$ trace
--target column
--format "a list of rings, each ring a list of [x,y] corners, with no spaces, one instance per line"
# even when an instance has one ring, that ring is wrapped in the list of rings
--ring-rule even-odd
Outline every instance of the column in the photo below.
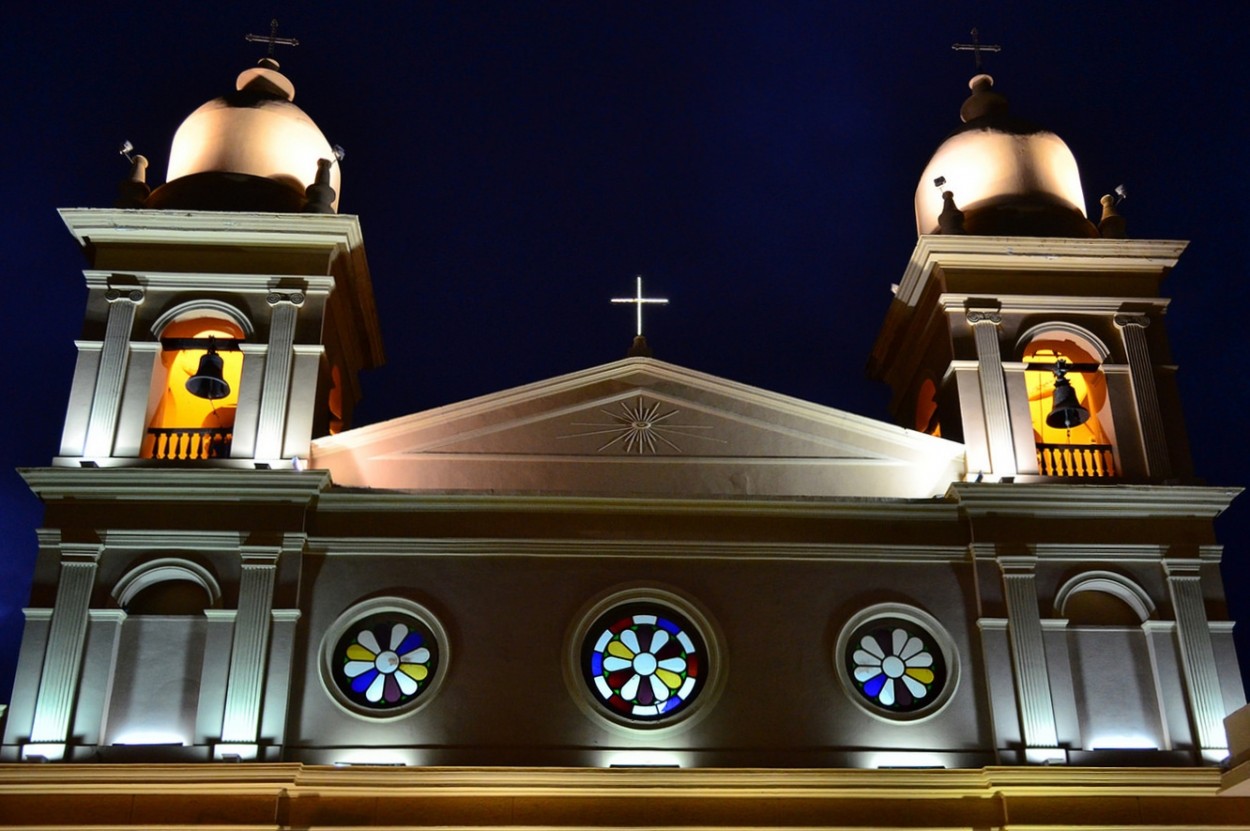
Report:
[[[229,666],[221,739],[223,743],[255,743],[257,739],[260,710],[262,700],[276,569],[280,548],[244,547],[238,606]]]
[[[1149,316],[1138,314],[1118,314],[1114,319],[1116,325],[1120,328],[1125,346],[1149,475],[1156,478],[1170,477],[1171,469],[1166,435],[1159,406],[1154,376],[1154,371],[1144,330],[1150,323]]]
[[[967,320],[972,328],[979,367],[979,376],[986,433],[989,449],[992,472],[995,476],[1015,476],[1017,472],[1015,453],[998,333],[1001,317],[997,312],[969,310],[967,314]]]
[[[254,459],[275,459],[281,457],[291,378],[297,311],[304,301],[304,295],[299,292],[284,293],[273,292],[268,295],[267,302],[272,308],[268,346],[263,376]]]
[[[1058,744],[1047,662],[1035,582],[1035,559],[1026,557],[1011,557],[998,560],[1003,576],[1008,617],[1008,634],[1025,748],[1055,748]]]
[[[97,568],[97,562],[103,548],[100,544],[79,544],[61,543],[62,556],[57,590],[36,701],[30,739],[31,743],[63,743],[67,740],[79,684],[79,676],[89,617],[89,606]]]
[[[104,294],[109,306],[105,337],[100,355],[90,413],[84,452],[85,456],[108,456],[112,454],[114,436],[129,351],[129,345],[136,307],[144,298],[143,292],[137,289],[125,291],[110,289]]]
[[[1201,750],[1221,750],[1228,747],[1223,725],[1224,708],[1200,579],[1198,562],[1165,562],[1164,566],[1173,603],[1183,671],[1188,697],[1191,718]]]

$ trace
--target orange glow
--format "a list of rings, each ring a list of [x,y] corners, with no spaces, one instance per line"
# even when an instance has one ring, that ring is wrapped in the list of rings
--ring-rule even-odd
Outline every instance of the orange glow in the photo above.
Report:
[[[185,429],[214,428],[232,428],[237,408],[243,355],[240,351],[224,350],[217,352],[223,360],[223,377],[230,386],[230,394],[224,398],[209,401],[191,394],[186,388],[186,383],[198,370],[200,359],[207,351],[202,349],[164,350],[160,358],[165,371],[165,388],[148,428]],[[233,322],[213,318],[200,318],[192,320],[173,322],[161,333],[164,338],[200,338],[243,339],[243,333]],[[145,438],[142,454],[146,459],[161,455],[155,446],[155,437],[149,433]]]
[[[925,379],[922,383],[917,394],[915,413],[915,430],[937,437],[941,437],[941,425],[937,418],[936,386],[931,379]]]
[[[1047,426],[1046,419],[1052,409],[1055,377],[1051,370],[1026,370],[1025,376],[1036,443],[1084,445],[1091,444],[1111,445],[1104,423],[1108,417],[1106,380],[1102,372],[1068,372],[1066,377],[1071,383],[1080,404],[1091,412],[1090,419],[1081,425],[1067,430]],[[1023,355],[1024,362],[1053,363],[1060,357],[1071,363],[1099,363],[1095,357],[1071,340],[1062,340],[1055,336],[1043,336],[1029,344]]]

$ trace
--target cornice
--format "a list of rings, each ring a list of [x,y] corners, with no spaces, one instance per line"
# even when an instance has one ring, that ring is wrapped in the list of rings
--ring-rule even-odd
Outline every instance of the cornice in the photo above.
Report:
[[[235,469],[141,468],[104,467],[94,468],[53,467],[19,469],[19,473],[35,493],[45,501],[65,499],[118,500],[165,502],[190,501],[219,501],[264,503],[281,502],[307,503],[330,486],[330,474],[324,471],[244,470]]]
[[[784,499],[745,498],[741,499],[675,499],[671,498],[543,495],[539,494],[445,493],[367,490],[332,488],[320,496],[317,509],[320,514],[369,512],[432,513],[487,512],[601,514],[688,515],[696,512],[705,516],[758,516],[814,518],[853,518],[867,520],[950,521],[958,516],[957,508],[947,499]]]
[[[86,269],[83,272],[87,288],[102,290],[116,285],[119,274],[135,280],[137,285],[150,289],[165,289],[173,291],[184,291],[198,288],[227,289],[231,291],[258,294],[267,294],[277,289],[289,289],[297,285],[303,291],[310,293],[328,293],[335,288],[335,277],[324,274],[287,274],[194,272],[196,273],[136,270],[132,269],[114,270]]]
[[[954,483],[946,494],[958,503],[962,512],[970,516],[1006,515],[1010,516],[1081,517],[1123,518],[1128,517],[1188,517],[1211,518],[1219,516],[1243,489],[1238,487],[1221,487],[1166,485],[1081,485],[1014,483]]]
[[[200,211],[137,210],[86,208],[63,208],[58,211],[79,244],[139,243],[215,244],[276,245],[342,246],[352,251],[363,244],[359,221],[355,215]]]
[[[910,562],[961,562],[968,559],[966,546],[934,545],[928,546],[816,543],[773,543],[673,540],[626,541],[541,539],[366,538],[352,537],[316,537],[309,540],[308,553],[336,557],[368,556],[495,557],[606,558],[618,559],[663,557],[668,558],[714,560],[783,560],[865,562],[901,561]]]

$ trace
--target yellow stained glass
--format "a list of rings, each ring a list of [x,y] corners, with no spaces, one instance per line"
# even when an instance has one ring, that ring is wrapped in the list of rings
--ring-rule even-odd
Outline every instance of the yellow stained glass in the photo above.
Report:
[[[656,669],[655,674],[665,685],[671,689],[676,689],[681,686],[682,680],[680,676],[670,671],[663,669]]]
[[[376,656],[373,652],[358,644],[353,643],[347,650],[346,655],[349,660],[375,661]]]
[[[935,678],[935,674],[931,669],[923,668],[906,668],[905,674],[925,684],[931,684]]]
[[[610,654],[628,660],[633,660],[635,654],[619,640],[614,640],[609,643],[606,651]]]
[[[399,666],[399,670],[415,680],[420,681],[425,679],[430,672],[426,666],[418,664],[410,664],[406,663]]]

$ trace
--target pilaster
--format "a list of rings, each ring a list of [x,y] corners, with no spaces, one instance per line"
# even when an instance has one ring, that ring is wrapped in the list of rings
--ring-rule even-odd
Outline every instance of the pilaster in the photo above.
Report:
[[[1158,399],[1153,366],[1144,330],[1150,325],[1150,317],[1139,314],[1117,314],[1113,320],[1121,332],[1125,346],[1149,475],[1161,479],[1170,477],[1171,469],[1167,441]]]
[[[979,368],[979,379],[992,472],[996,476],[1015,476],[1017,472],[1015,452],[998,332],[1002,319],[997,311],[977,310],[971,309],[966,312],[968,322],[972,329]]]
[[[221,740],[226,743],[256,743],[270,630],[274,586],[280,547],[244,547],[238,611],[236,618],[227,684]]]
[[[1227,742],[1223,728],[1224,710],[1222,696],[1200,579],[1198,562],[1165,562],[1164,567],[1173,604],[1184,677],[1190,712],[1197,740],[1201,750],[1220,750],[1226,748]]]
[[[144,299],[144,293],[138,289],[120,290],[111,288],[104,294],[109,306],[104,343],[101,350],[91,406],[84,451],[84,456],[108,456],[112,454],[115,431],[129,353],[129,344],[136,308]]]
[[[1049,674],[1035,582],[1035,559],[1027,557],[999,558],[1003,577],[1008,618],[1008,632],[1025,748],[1054,748],[1058,745],[1053,703],[1049,683]]]
[[[30,738],[32,743],[62,743],[67,741],[79,680],[79,673],[89,617],[89,605],[99,558],[104,547],[98,544],[81,544],[61,543],[62,557],[57,591],[43,663]]]
[[[254,457],[258,459],[279,459],[282,453],[294,354],[293,350],[298,308],[304,304],[304,294],[298,291],[286,293],[273,292],[268,295],[267,302],[272,309],[267,355],[264,368]]]

